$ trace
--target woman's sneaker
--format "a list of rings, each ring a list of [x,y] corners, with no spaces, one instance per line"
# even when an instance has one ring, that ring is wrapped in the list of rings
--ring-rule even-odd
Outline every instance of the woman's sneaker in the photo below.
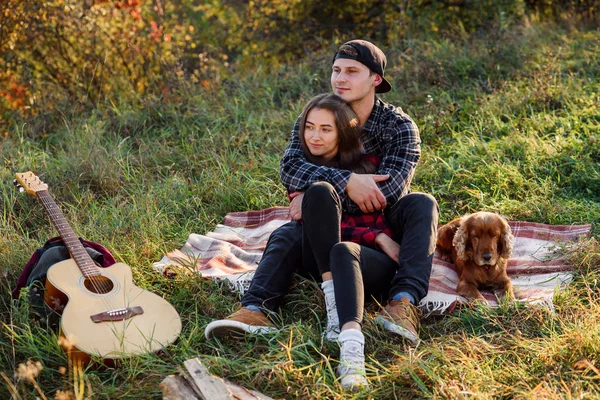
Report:
[[[337,341],[340,331],[339,324],[339,320],[335,297],[333,279],[328,281],[324,281],[321,285],[324,294],[327,317],[326,327],[324,335],[325,339],[329,341]]]
[[[340,361],[337,370],[341,385],[344,390],[357,391],[368,386],[364,362],[364,336],[361,331],[353,329],[349,329],[342,331],[339,335],[338,340],[340,344]]]
[[[251,310],[245,307],[243,307],[223,320],[217,320],[209,323],[205,329],[205,335],[206,339],[211,339],[212,337],[221,338],[225,336],[251,334],[264,334],[277,331],[276,327],[267,317],[263,312]]]

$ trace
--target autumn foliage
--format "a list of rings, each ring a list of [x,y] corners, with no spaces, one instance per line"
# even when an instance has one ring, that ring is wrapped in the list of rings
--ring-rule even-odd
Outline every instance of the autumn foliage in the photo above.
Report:
[[[403,37],[420,34],[467,36],[481,29],[498,29],[524,20],[528,14],[538,18],[560,18],[598,22],[598,0],[573,0],[563,1],[541,0],[428,0],[384,1],[352,0],[340,2],[323,2],[311,0],[210,0],[199,2],[191,0],[58,0],[36,1],[4,0],[0,6],[0,117],[5,130],[15,122],[54,114],[56,110],[87,110],[123,102],[142,105],[147,98],[180,99],[172,94],[182,87],[198,86],[202,90],[218,90],[223,79],[234,74],[240,68],[275,65],[296,60],[336,40],[363,37],[385,44]]]

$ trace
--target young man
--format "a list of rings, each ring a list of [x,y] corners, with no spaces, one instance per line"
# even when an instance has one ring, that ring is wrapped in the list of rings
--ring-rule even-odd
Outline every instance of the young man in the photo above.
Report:
[[[206,337],[219,336],[235,331],[264,333],[276,329],[264,313],[276,310],[282,297],[287,293],[294,272],[311,258],[306,255],[307,242],[318,247],[320,230],[339,229],[339,223],[316,219],[313,215],[336,215],[340,208],[349,213],[369,213],[382,210],[396,242],[400,244],[397,269],[390,282],[381,282],[381,287],[389,290],[388,303],[375,320],[386,329],[402,336],[414,343],[418,340],[419,323],[415,306],[427,293],[437,231],[438,207],[434,197],[421,193],[410,193],[410,186],[420,155],[420,139],[417,125],[400,109],[382,102],[375,94],[391,91],[391,85],[384,77],[386,58],[382,51],[371,43],[363,40],[353,40],[342,45],[335,54],[332,67],[331,84],[334,93],[349,103],[358,116],[362,127],[361,138],[365,153],[377,155],[382,160],[377,174],[356,174],[349,171],[311,164],[305,159],[298,133],[300,118],[295,124],[289,144],[281,161],[280,179],[290,193],[296,193],[290,203],[290,214],[293,221],[277,229],[271,236],[250,287],[242,299],[242,308],[227,319],[210,323],[205,330]],[[348,343],[362,348],[364,339],[354,337]],[[318,182],[327,182],[329,185],[318,185],[318,190],[308,190]],[[303,224],[311,234],[308,238],[303,231]],[[335,297],[341,292],[344,288],[336,288]],[[358,260],[364,265],[370,260]],[[328,206],[331,212],[322,212]]]

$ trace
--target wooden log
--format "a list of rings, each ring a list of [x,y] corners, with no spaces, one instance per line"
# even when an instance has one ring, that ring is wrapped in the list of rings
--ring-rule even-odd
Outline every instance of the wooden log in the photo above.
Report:
[[[181,371],[182,374],[190,384],[200,399],[205,400],[231,400],[230,393],[225,386],[224,382],[219,378],[212,375],[197,358],[184,361],[185,370]]]
[[[222,379],[211,374],[198,358],[184,361],[184,368],[178,367],[179,375],[171,375],[164,379],[160,385],[163,392],[163,400],[274,400],[256,391],[250,390]]]
[[[274,400],[267,396],[266,396],[259,392],[242,387],[229,382],[225,381],[225,383],[232,396],[231,399],[242,400]]]
[[[160,384],[161,389],[163,394],[163,400],[199,400],[194,391],[184,378],[180,376],[176,375],[168,375]]]

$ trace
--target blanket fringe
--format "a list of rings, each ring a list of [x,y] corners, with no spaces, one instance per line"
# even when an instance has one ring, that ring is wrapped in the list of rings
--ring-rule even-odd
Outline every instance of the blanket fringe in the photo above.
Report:
[[[456,300],[451,301],[428,301],[419,303],[419,309],[423,312],[424,318],[432,315],[439,315],[448,313],[453,310],[456,303]]]
[[[236,274],[217,276],[214,278],[225,281],[233,292],[239,293],[240,297],[249,289],[253,276],[254,278],[255,271],[248,271],[248,272]]]

